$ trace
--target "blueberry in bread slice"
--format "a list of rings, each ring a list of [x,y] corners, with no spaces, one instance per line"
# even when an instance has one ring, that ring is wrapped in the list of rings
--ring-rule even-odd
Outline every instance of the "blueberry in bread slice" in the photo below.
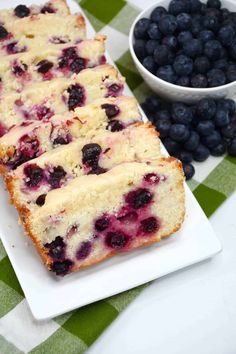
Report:
[[[77,138],[86,137],[91,138],[97,135],[101,131],[107,130],[112,132],[121,131],[133,123],[141,121],[141,115],[138,108],[137,101],[132,97],[120,96],[116,98],[106,98],[98,100],[84,107],[76,108],[74,112],[68,112],[68,114],[54,116],[48,122],[38,121],[39,122],[28,121],[24,122],[20,125],[14,127],[6,134],[0,138],[0,170],[3,174],[10,170],[15,168],[23,163],[41,155],[45,152],[54,149],[61,145],[65,145]]]
[[[68,184],[71,180],[82,175],[101,174],[124,162],[135,161],[153,160],[160,156],[160,143],[157,132],[151,124],[136,123],[119,132],[104,131],[91,138],[85,138],[77,139],[69,144],[57,148],[41,155],[41,156],[23,164],[7,175],[5,180],[7,188],[11,196],[11,200],[20,212],[23,208],[32,210],[42,206],[45,200],[47,194],[50,190],[63,187]]]
[[[13,22],[18,19],[21,19],[27,17],[33,16],[33,15],[53,13],[59,15],[69,15],[70,11],[68,6],[65,0],[53,0],[46,2],[43,4],[38,5],[34,4],[33,5],[27,6],[23,4],[19,4],[14,8],[0,10],[0,19],[2,23],[6,23]]]
[[[26,88],[36,82],[49,81],[56,78],[65,77],[70,77],[74,74],[77,74],[84,69],[94,67],[105,63],[106,59],[104,55],[105,49],[105,36],[98,35],[93,39],[84,40],[74,45],[65,44],[60,46],[52,46],[46,47],[39,52],[39,50],[35,49],[25,53],[15,54],[10,56],[6,56],[1,59],[0,66],[1,89],[5,92],[21,92],[23,88]]]
[[[33,212],[22,210],[21,219],[26,231],[35,244],[47,267],[58,275],[64,275],[99,262],[120,252],[129,251],[133,249],[159,241],[164,237],[168,236],[179,229],[183,221],[185,211],[184,202],[184,178],[181,163],[173,158],[160,158],[154,161],[123,163],[100,175],[90,175],[78,177],[73,180],[65,187],[50,191],[45,198],[44,205]]]
[[[32,85],[19,93],[10,93],[2,94],[2,99],[0,103],[0,122],[3,133],[9,130],[12,126],[33,120],[41,120],[46,121],[50,120],[53,115],[58,114],[67,113],[77,108],[88,104],[97,99],[104,97],[115,97],[121,94],[123,89],[124,78],[120,77],[116,69],[110,65],[106,64],[89,69],[82,70],[79,74],[75,74],[70,78],[59,78],[46,82],[39,82]]]
[[[44,47],[50,44],[61,44],[70,42],[77,43],[86,36],[85,27],[85,22],[83,17],[81,14],[71,15],[63,15],[51,13],[41,14],[42,13],[28,17],[19,18],[6,22],[2,21],[0,27],[0,50],[1,54],[9,55],[18,53],[28,51],[34,48],[40,50],[41,47]]]

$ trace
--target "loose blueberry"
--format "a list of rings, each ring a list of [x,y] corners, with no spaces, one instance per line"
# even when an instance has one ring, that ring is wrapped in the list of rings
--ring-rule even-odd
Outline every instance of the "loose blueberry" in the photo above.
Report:
[[[164,121],[165,120],[169,121],[171,120],[171,116],[169,112],[167,112],[169,111],[165,109],[162,109],[158,110],[155,114],[155,121],[159,121],[160,120]]]
[[[202,136],[206,136],[210,134],[214,131],[215,127],[215,126],[211,120],[203,120],[205,121],[201,121],[197,124],[196,129],[198,133]]]
[[[57,274],[55,275],[60,275],[62,276],[67,274],[71,269],[74,263],[71,260],[67,259],[61,262],[57,261],[52,263],[51,270]]]
[[[151,234],[158,231],[159,227],[160,227],[159,223],[155,217],[150,217],[145,219],[140,222],[140,227],[139,231],[140,231],[145,234]]]
[[[174,15],[178,15],[179,13],[186,12],[188,13],[190,10],[190,5],[189,0],[171,0],[171,1],[168,8],[169,12],[170,13]]]
[[[130,206],[135,209],[143,208],[144,207],[152,201],[153,196],[149,190],[144,188],[140,188],[136,190],[129,192],[126,196],[125,200],[128,204]]]
[[[135,25],[134,30],[134,35],[136,39],[144,39],[148,38],[148,36],[147,31],[151,23],[151,21],[149,19],[145,18],[141,18]]]
[[[181,148],[181,145],[177,142],[173,140],[169,137],[168,137],[164,139],[163,142],[164,145],[170,155],[176,155],[180,152]]]
[[[206,42],[204,46],[204,54],[209,58],[207,59],[213,60],[217,60],[221,58],[222,52],[222,46],[220,42],[216,40],[210,40]]]
[[[183,163],[190,163],[193,159],[192,153],[191,152],[182,150],[178,155],[179,160]]]
[[[226,71],[228,68],[229,64],[227,59],[225,58],[221,58],[223,59],[220,59],[214,62],[214,68],[217,69],[221,69],[219,70]]]
[[[120,112],[120,110],[118,106],[114,104],[102,104],[101,107],[103,109],[105,109],[106,114],[109,119],[116,117]]]
[[[236,124],[231,123],[226,126],[224,126],[221,130],[221,132],[224,138],[229,139],[234,139],[232,138],[236,137]]]
[[[227,150],[229,155],[232,156],[236,156],[236,138],[234,138],[229,144]]]
[[[171,83],[175,83],[177,77],[171,65],[160,66],[156,73],[156,76],[163,80]]]
[[[184,55],[181,55],[177,56],[174,62],[173,66],[176,73],[181,76],[189,75],[192,72],[193,68],[193,63],[192,59]]]
[[[200,100],[197,105],[197,112],[200,117],[205,120],[210,119],[214,117],[216,112],[216,105],[214,100],[210,98],[204,98]]]
[[[125,128],[123,124],[121,124],[123,123],[117,120],[112,120],[108,123],[107,127],[107,131],[108,130],[112,132],[117,132],[123,130]]]
[[[178,46],[178,42],[176,37],[172,35],[171,35],[164,37],[162,40],[162,44],[167,46],[170,50],[174,51],[176,50]]]
[[[148,29],[147,32],[148,35],[150,39],[158,40],[161,39],[162,35],[157,24],[157,23],[154,22],[150,24]]]
[[[183,169],[185,176],[186,180],[188,180],[192,178],[195,173],[195,170],[193,165],[189,163],[184,163],[183,165]]]
[[[23,5],[18,5],[14,10],[15,17],[16,16],[20,18],[26,17],[30,15],[30,10],[27,6]]]
[[[43,206],[45,204],[46,194],[43,194],[39,196],[36,200],[36,204],[39,206]]]
[[[156,128],[159,133],[160,133],[160,137],[163,138],[167,137],[169,133],[171,126],[171,121],[167,120],[160,120],[156,122]]]
[[[220,9],[221,7],[221,1],[219,0],[209,0],[207,1],[207,5],[209,8],[213,8]]]
[[[196,131],[192,131],[191,130],[190,135],[188,139],[184,144],[184,148],[189,151],[195,151],[197,148],[199,144],[200,140],[198,133],[194,132]]]
[[[210,68],[211,65],[210,62],[207,57],[203,56],[199,56],[201,57],[196,58],[194,62],[194,71],[199,74],[204,74],[208,72]]]
[[[206,135],[203,139],[203,143],[209,148],[213,148],[222,142],[222,139],[220,133],[217,131],[213,131],[212,133],[207,136]]]
[[[0,40],[2,40],[6,38],[9,34],[7,30],[2,26],[0,26]]]
[[[128,235],[127,235],[122,232],[116,231],[118,232],[108,232],[105,239],[105,242],[107,246],[115,250],[119,250],[128,245],[129,239]]]
[[[66,173],[62,166],[57,166],[56,168],[55,166],[51,172],[50,170],[48,182],[51,186],[53,189],[58,188],[60,187],[61,181],[66,175]]]
[[[167,14],[167,10],[163,7],[161,6],[156,7],[153,11],[152,11],[150,16],[151,20],[158,23],[160,20],[162,16]]]
[[[26,177],[25,181],[26,185],[30,187],[34,187],[38,186],[40,182],[44,179],[44,176],[43,169],[41,169],[38,165],[34,164],[30,164],[24,167],[24,173]]]
[[[229,112],[226,110],[222,109],[218,109],[216,113],[216,115],[214,119],[215,125],[218,127],[223,127],[229,124],[230,122]]]
[[[58,236],[57,236],[54,241],[50,242],[51,243],[46,243],[44,246],[49,249],[48,253],[50,257],[51,257],[55,260],[61,260],[64,258],[65,254],[65,250],[66,246],[65,242],[64,242],[62,237]]]
[[[236,81],[236,65],[229,65],[226,71],[226,76],[229,82],[233,82]]]
[[[154,96],[150,97],[146,100],[147,107],[148,105],[148,109],[151,113],[155,113],[160,110],[161,106],[161,101],[158,97]]]
[[[190,15],[186,13],[182,13],[178,14],[176,18],[179,31],[180,30],[186,30],[190,29],[191,25],[191,22],[192,20]]]
[[[194,15],[192,20],[191,29],[192,34],[196,37],[202,29],[202,18],[196,17],[196,15]]]
[[[187,76],[181,76],[181,77],[177,79],[176,84],[180,86],[187,87],[191,86],[190,85],[190,78]]]
[[[53,66],[53,63],[47,60],[41,60],[37,65],[38,69],[37,70],[38,72],[44,74],[48,72]]]
[[[214,33],[210,30],[202,30],[198,35],[198,39],[200,39],[203,44],[211,40],[215,39],[215,37]]]
[[[145,68],[152,73],[156,73],[155,72],[157,68],[156,62],[154,60],[152,56],[148,56],[143,59],[142,63]]]
[[[155,40],[148,40],[146,43],[145,48],[148,56],[149,55],[153,55],[153,54],[155,50],[159,44],[159,42]],[[163,44],[165,44],[164,42]]]
[[[147,54],[146,45],[146,41],[141,39],[139,39],[135,41],[134,46],[134,51],[136,55],[139,59],[143,59]]]
[[[88,257],[91,252],[92,248],[92,245],[90,241],[86,241],[82,242],[77,252],[76,251],[76,256],[77,260],[83,260]]]
[[[207,74],[208,83],[209,87],[215,87],[223,85],[226,83],[226,77],[223,71],[218,69],[211,69]]]
[[[95,229],[98,231],[103,231],[109,227],[110,222],[108,217],[104,216],[104,217],[97,219],[95,223]]]
[[[192,112],[190,108],[186,105],[185,104],[180,102],[177,102],[172,104],[172,118],[174,121],[174,122],[182,124],[188,124],[191,122],[192,118]]]
[[[183,31],[179,33],[177,37],[178,42],[181,46],[185,45],[183,44],[193,39],[192,33],[189,31]]]
[[[194,88],[206,88],[208,85],[208,81],[205,75],[199,74],[195,75],[193,75],[191,79],[191,86]]]
[[[177,28],[177,22],[175,17],[171,15],[165,15],[163,16],[162,16],[159,22],[159,28],[161,32],[165,35],[173,34]]]
[[[221,143],[219,144],[213,148],[211,149],[210,150],[212,156],[214,156],[218,157],[224,155],[226,151],[226,145],[223,143]]]
[[[187,141],[190,135],[190,131],[189,130],[186,126],[187,125],[179,124],[173,124],[170,129],[170,130],[169,134],[171,138],[177,142],[183,142]]]
[[[90,143],[83,146],[82,151],[82,160],[83,164],[86,164],[92,167],[93,166],[97,166],[99,157],[102,151],[101,146],[98,144],[94,143]]]
[[[200,0],[189,0],[190,4],[190,12],[194,14],[199,13],[201,10],[201,5],[202,5]]]
[[[217,107],[222,109],[228,111],[230,115],[233,115],[235,112],[236,108],[236,104],[234,100],[230,99],[222,99],[217,102]]]
[[[194,160],[199,161],[197,162],[202,162],[206,160],[209,157],[210,153],[209,149],[203,145],[201,144],[199,144],[197,148],[193,153],[193,156]]]
[[[221,27],[218,33],[218,37],[220,41],[223,45],[227,47],[231,45],[233,43],[235,36],[235,31],[233,27],[229,25]]]
[[[166,46],[164,45],[160,45],[155,49],[154,54],[154,59],[157,64],[161,66],[161,65],[165,65],[170,64],[173,62],[173,55],[172,51]]]
[[[201,55],[202,54],[203,48],[201,41],[198,39],[193,39],[190,41],[185,42],[183,47],[184,51],[184,52],[188,57],[195,58]]]
[[[69,95],[68,100],[68,104],[69,110],[74,110],[76,107],[83,106],[85,101],[85,97],[84,88],[78,84],[73,84],[75,85],[71,85],[67,90],[67,91]]]
[[[220,26],[220,24],[218,18],[216,16],[212,16],[206,15],[203,19],[203,25],[205,29],[208,29],[214,31],[212,32],[217,32],[219,30]]]

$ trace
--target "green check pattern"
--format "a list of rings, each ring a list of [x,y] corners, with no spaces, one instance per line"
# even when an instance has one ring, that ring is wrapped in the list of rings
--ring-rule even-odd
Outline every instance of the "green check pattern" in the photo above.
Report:
[[[99,336],[135,298],[148,284],[139,287],[123,293],[76,310],[48,321],[40,322],[34,320],[29,310],[23,293],[4,249],[0,240],[0,354],[16,354],[23,353],[46,354],[77,354],[84,353],[87,349]],[[150,94],[150,90],[146,85],[136,70],[128,50],[128,35],[130,26],[140,10],[131,3],[121,0],[110,1],[106,0],[80,0],[79,4],[96,30],[107,35],[112,39],[108,44],[110,54],[122,74],[126,76],[127,82],[137,99],[141,102]],[[190,181],[189,185],[198,201],[208,217],[225,201],[236,188],[236,159],[228,157],[216,158],[197,166],[197,172],[194,180]]]

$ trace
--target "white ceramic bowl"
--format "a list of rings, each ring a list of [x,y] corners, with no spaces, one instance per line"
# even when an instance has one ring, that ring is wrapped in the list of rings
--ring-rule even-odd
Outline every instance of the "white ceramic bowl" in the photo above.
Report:
[[[133,33],[135,25],[139,19],[145,17],[149,18],[152,11],[155,7],[160,6],[167,8],[169,4],[170,0],[159,0],[153,5],[142,12],[139,15],[134,22],[130,30],[129,37],[129,45],[131,54],[135,64],[139,72],[145,81],[151,88],[155,92],[159,95],[163,96],[169,99],[177,101],[190,102],[195,102],[204,97],[210,96],[216,98],[223,97],[227,96],[232,98],[236,93],[236,81],[219,87],[198,89],[199,88],[184,87],[172,84],[161,79],[157,77],[146,69],[141,63],[138,59],[133,49],[134,37]],[[232,11],[236,11],[236,0],[222,0],[222,6]],[[203,0],[202,2],[207,2]]]

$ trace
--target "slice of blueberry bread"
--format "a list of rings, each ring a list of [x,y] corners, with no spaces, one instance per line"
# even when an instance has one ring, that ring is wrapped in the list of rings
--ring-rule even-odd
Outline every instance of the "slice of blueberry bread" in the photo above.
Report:
[[[89,69],[82,70],[79,74],[75,74],[70,78],[59,78],[46,82],[40,82],[33,84],[21,92],[17,93],[2,95],[2,99],[0,103],[0,122],[2,132],[6,132],[13,126],[31,120],[39,120],[48,121],[53,115],[58,114],[67,113],[78,107],[86,105],[99,98],[112,96],[116,97],[122,93],[124,81],[124,78],[120,77],[116,69],[110,65],[106,64]]]
[[[52,46],[46,47],[39,52],[38,49],[27,52],[4,57],[1,59],[0,66],[1,89],[5,93],[14,91],[19,92],[33,83],[43,81],[49,81],[55,78],[62,77],[70,77],[74,74],[77,74],[84,69],[94,67],[105,63],[106,61],[104,54],[105,50],[105,36],[99,35],[94,39],[84,40],[77,44],[73,45],[64,44],[62,49],[61,46]]]
[[[31,121],[25,122],[18,126],[13,127],[9,132],[0,138],[0,172],[4,174],[8,171],[15,168],[25,162],[41,155],[45,152],[53,149],[61,145],[65,145],[77,138],[85,137],[92,138],[100,131],[108,130],[112,132],[121,131],[133,123],[141,121],[141,117],[136,100],[132,97],[119,96],[115,98],[100,99],[91,104],[84,107],[76,108],[74,112],[69,112],[68,114],[55,116],[51,118],[48,122],[35,122]]]
[[[58,44],[70,42],[76,43],[85,38],[85,22],[83,16],[79,14],[75,15],[63,15],[48,13],[46,14],[40,14],[15,20],[7,23],[1,22],[0,29],[0,51],[5,54],[13,54],[28,51],[36,47],[40,52],[40,48],[45,46],[50,43]]]
[[[32,210],[42,206],[48,192],[53,189],[60,188],[66,185],[73,179],[81,175],[102,174],[119,164],[130,161],[136,161],[153,160],[160,156],[160,145],[157,132],[154,127],[149,123],[136,123],[121,131],[113,133],[108,131],[104,131],[91,138],[85,138],[77,139],[69,144],[44,153],[41,156],[23,164],[7,175],[5,180],[8,191],[10,192],[12,203],[20,210],[24,207]]]
[[[35,15],[53,13],[59,15],[66,15],[70,14],[70,11],[65,0],[51,0],[41,5],[37,5],[35,4],[28,6],[21,4],[18,5],[14,8],[2,10],[0,10],[0,19],[1,23],[6,23],[13,22],[16,20]]]
[[[184,200],[184,179],[181,162],[173,158],[161,158],[151,162],[134,162],[121,164],[101,175],[82,176],[73,180],[65,187],[50,191],[45,198],[44,205],[31,213],[27,210],[22,210],[21,219],[27,232],[34,242],[47,267],[58,275],[64,275],[99,262],[120,252],[127,251],[157,242],[175,232],[180,228],[184,218],[185,209]]]

